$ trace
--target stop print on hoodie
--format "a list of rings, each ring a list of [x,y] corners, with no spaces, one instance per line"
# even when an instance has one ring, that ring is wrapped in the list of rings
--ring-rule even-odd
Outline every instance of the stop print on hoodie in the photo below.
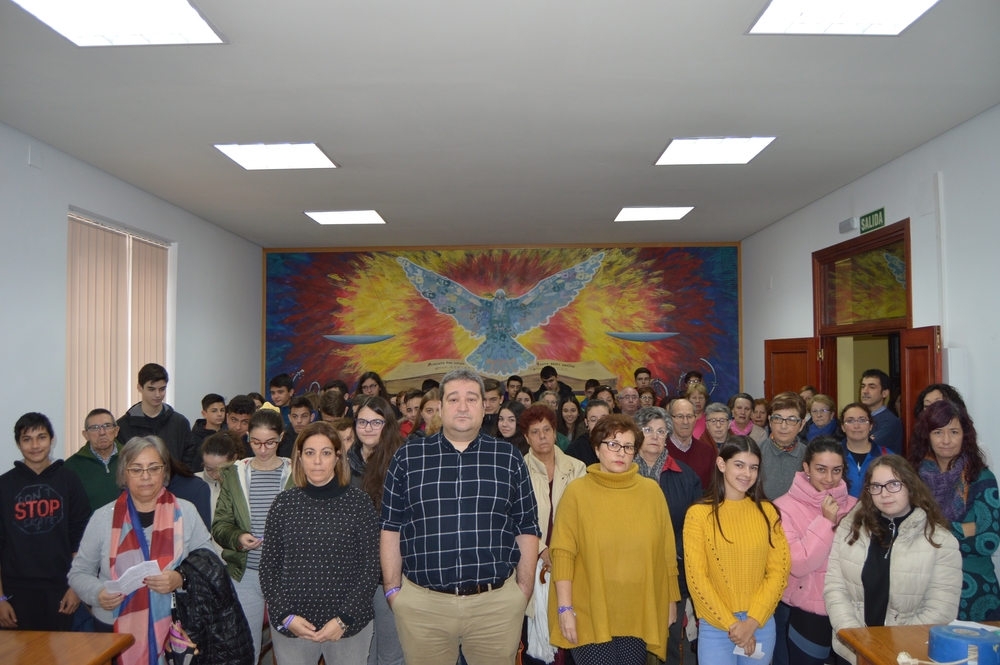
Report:
[[[64,467],[62,460],[57,460],[44,469],[39,475],[22,462],[15,462],[14,468],[0,476],[0,570],[5,584],[12,583],[64,588],[68,571],[90,516],[90,505],[82,482],[76,473]]]

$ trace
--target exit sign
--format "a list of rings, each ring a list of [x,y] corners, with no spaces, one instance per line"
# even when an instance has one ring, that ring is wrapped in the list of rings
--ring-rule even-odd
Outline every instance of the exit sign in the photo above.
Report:
[[[884,208],[882,208],[860,217],[860,233],[862,234],[882,228],[885,226],[885,215]]]

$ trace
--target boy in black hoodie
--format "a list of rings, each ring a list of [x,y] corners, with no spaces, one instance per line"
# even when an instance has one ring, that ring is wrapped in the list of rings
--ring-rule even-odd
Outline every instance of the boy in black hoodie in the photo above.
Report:
[[[78,475],[63,466],[62,460],[51,462],[50,454],[54,439],[51,421],[41,413],[27,413],[18,420],[14,427],[15,440],[25,459],[15,463],[14,469],[0,476],[0,612],[0,627],[7,629],[59,631],[70,631],[80,599],[68,585],[67,576],[91,513],[85,489]]]
[[[195,472],[204,470],[200,452],[202,444],[207,437],[222,430],[227,418],[225,399],[220,395],[212,393],[205,396],[202,400],[202,418],[197,420],[192,428],[186,450],[194,450],[195,454],[192,463],[188,465],[191,470]]]
[[[189,420],[164,402],[167,384],[169,379],[165,368],[155,363],[150,363],[143,366],[138,373],[138,389],[141,395],[141,401],[133,406],[117,421],[119,426],[119,439],[124,445],[135,436],[156,436],[163,440],[173,458],[182,462],[191,469],[197,455],[197,449],[189,446],[191,430]]]

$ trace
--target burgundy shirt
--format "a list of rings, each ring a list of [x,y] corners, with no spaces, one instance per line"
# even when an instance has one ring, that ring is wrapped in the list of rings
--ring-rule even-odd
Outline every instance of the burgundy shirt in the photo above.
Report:
[[[718,453],[715,447],[696,438],[692,440],[692,445],[686,452],[677,447],[672,436],[667,439],[668,455],[673,458],[688,465],[698,476],[701,481],[703,488],[707,488],[710,484],[715,468],[715,463]]]

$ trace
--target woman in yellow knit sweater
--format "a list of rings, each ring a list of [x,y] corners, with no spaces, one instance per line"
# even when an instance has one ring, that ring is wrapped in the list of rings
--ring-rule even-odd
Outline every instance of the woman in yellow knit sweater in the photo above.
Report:
[[[700,624],[698,647],[699,662],[715,665],[745,665],[771,662],[775,640],[773,613],[786,587],[791,564],[788,544],[782,529],[778,512],[765,498],[759,482],[760,449],[754,440],[746,436],[733,436],[721,447],[712,481],[704,499],[687,510],[683,533],[687,582]],[[756,649],[764,652],[763,660],[748,658]]]
[[[664,496],[657,483],[639,475],[633,460],[642,444],[642,433],[630,418],[617,414],[604,417],[591,430],[591,441],[600,462],[589,467],[587,475],[568,484],[556,513],[550,547],[556,593],[550,595],[549,618],[552,645],[571,649],[576,665],[644,665],[647,650],[665,660],[668,627],[676,618],[676,602],[680,597],[673,529]]]

